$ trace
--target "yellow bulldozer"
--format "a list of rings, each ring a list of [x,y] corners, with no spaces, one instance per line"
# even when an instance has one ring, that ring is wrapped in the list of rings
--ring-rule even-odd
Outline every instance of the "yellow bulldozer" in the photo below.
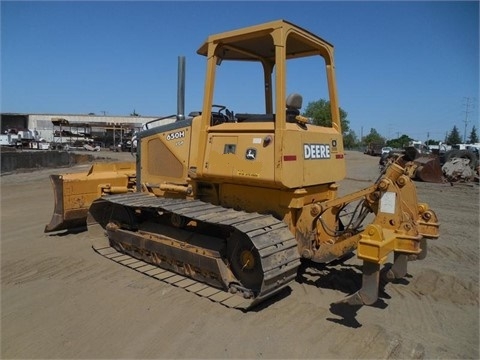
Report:
[[[302,28],[284,20],[280,20],[210,36],[197,52],[206,57],[206,78],[202,110],[185,117],[181,104],[177,110],[177,121],[143,130],[137,136],[136,163],[94,164],[87,173],[52,176],[55,199],[54,215],[44,231],[56,231],[87,224],[96,252],[123,265],[233,308],[248,309],[279,292],[295,279],[302,260],[327,264],[355,252],[363,262],[362,288],[339,302],[353,305],[374,304],[378,297],[380,267],[392,253],[393,263],[387,274],[391,280],[407,275],[407,260],[422,259],[426,254],[426,239],[438,237],[438,219],[428,205],[417,201],[416,188],[403,167],[396,163],[391,164],[376,182],[363,190],[340,197],[338,182],[346,176],[345,158],[335,76],[334,49],[330,43]],[[235,112],[215,102],[228,97],[228,86],[245,91],[245,98],[230,99],[232,103],[250,104],[253,91],[238,78],[235,64],[255,66],[264,102],[260,112]],[[302,88],[287,94],[295,80],[303,80],[305,91],[321,83],[327,94],[314,93],[317,99],[326,94],[331,108],[331,126],[318,126],[302,115]],[[311,71],[304,77],[294,77],[293,70],[306,67],[305,59],[310,59],[320,72]],[[226,76],[226,85],[220,86],[216,81],[219,76]]]

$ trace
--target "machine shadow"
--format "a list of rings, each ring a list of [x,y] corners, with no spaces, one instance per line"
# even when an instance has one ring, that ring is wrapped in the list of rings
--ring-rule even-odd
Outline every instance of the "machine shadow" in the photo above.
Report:
[[[86,225],[84,226],[80,226],[75,228],[71,228],[66,230],[63,230],[55,232],[49,233],[48,236],[55,237],[62,237],[70,235],[74,235],[82,233],[87,231],[88,229]]]
[[[296,282],[300,284],[306,284],[317,288],[334,290],[342,292],[347,296],[354,293],[360,289],[362,285],[362,265],[344,263],[355,255],[352,253],[338,260],[333,261],[328,264],[320,264],[303,258],[297,272]],[[358,328],[362,326],[356,318],[358,311],[365,305],[349,305],[340,301],[330,304],[329,312],[339,318],[327,317],[326,320],[332,322],[351,328]],[[386,280],[386,272],[391,268],[392,264],[387,262],[380,272],[379,299],[371,306],[377,308],[384,309],[389,305],[383,300],[391,298],[385,290],[385,285],[389,282],[406,285],[410,282],[406,279],[411,277],[408,273],[404,278],[391,281]],[[259,312],[284,299],[291,295],[292,291],[291,287],[286,287],[273,296],[250,308],[242,311],[245,312]],[[76,235],[88,231],[87,225],[51,233],[47,236],[64,237],[70,235]]]
[[[254,307],[243,311],[244,312],[259,312],[284,299],[288,297],[292,293],[292,289],[288,286],[287,287],[282,289],[278,293],[271,297],[263,301],[259,304],[255,306]]]
[[[301,284],[305,284],[324,289],[331,289],[345,293],[346,296],[354,293],[360,289],[362,285],[362,265],[346,264],[344,262],[353,256],[353,254],[346,258],[327,264],[319,264],[309,261],[303,261],[298,271],[296,281]],[[328,321],[334,322],[352,328],[357,328],[362,326],[356,318],[358,311],[365,305],[351,305],[344,303],[340,301],[330,304],[330,312],[334,315],[339,316],[339,318],[327,318]],[[393,264],[387,262],[380,272],[380,276],[378,300],[370,306],[381,309],[385,309],[389,306],[385,301],[392,297],[385,291],[385,287],[389,282],[406,285],[410,282],[406,279],[411,276],[407,274],[405,278],[399,279],[392,281],[387,280],[386,274]]]

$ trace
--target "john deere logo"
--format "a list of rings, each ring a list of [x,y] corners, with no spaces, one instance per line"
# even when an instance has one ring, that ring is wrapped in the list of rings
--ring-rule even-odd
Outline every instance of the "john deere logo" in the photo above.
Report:
[[[330,146],[327,144],[304,144],[304,159],[330,159],[331,155],[330,154]]]
[[[256,155],[257,151],[255,148],[248,148],[246,151],[245,158],[248,160],[254,160],[256,159]]]

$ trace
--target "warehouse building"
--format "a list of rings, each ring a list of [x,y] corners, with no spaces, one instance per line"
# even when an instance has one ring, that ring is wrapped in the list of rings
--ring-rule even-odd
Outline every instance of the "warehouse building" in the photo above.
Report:
[[[89,114],[88,115],[70,114],[33,114],[11,113],[1,113],[1,134],[13,134],[30,130],[33,136],[46,142],[54,144],[67,144],[71,145],[83,143],[90,143],[104,147],[115,146],[132,137],[135,132],[141,129],[143,124],[153,121],[160,117],[130,116],[113,116]]]

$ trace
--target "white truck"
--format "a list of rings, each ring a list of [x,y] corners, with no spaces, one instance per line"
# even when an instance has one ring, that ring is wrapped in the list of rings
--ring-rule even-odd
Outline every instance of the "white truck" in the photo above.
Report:
[[[50,144],[39,137],[37,130],[23,130],[9,129],[4,134],[0,134],[0,145],[3,146],[15,147],[20,148],[31,149],[48,150]]]

